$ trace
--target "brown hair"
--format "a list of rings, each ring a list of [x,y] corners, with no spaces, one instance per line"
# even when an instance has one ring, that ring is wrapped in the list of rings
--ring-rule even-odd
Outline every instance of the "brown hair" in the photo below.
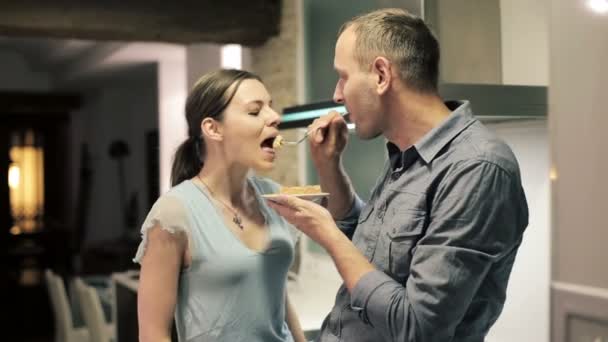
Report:
[[[243,80],[250,79],[261,81],[260,77],[247,71],[230,69],[222,69],[205,74],[198,80],[191,90],[186,101],[185,114],[188,126],[188,137],[176,150],[173,161],[171,175],[171,185],[174,186],[197,175],[203,167],[205,148],[201,130],[201,122],[208,117],[221,121],[224,111],[231,101]],[[237,84],[229,95],[227,91],[233,84]]]

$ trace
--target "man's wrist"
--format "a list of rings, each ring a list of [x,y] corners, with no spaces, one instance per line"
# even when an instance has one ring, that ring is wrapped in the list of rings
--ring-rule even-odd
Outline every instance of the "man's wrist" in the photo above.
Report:
[[[327,176],[335,175],[339,175],[343,173],[342,157],[337,157],[339,158],[327,160],[317,164],[317,170],[320,176],[326,175]]]
[[[346,205],[340,209],[334,209],[333,213],[331,211],[332,217],[335,221],[341,221],[347,218],[352,210],[354,205],[355,205],[356,195],[351,191],[350,193],[346,194],[345,195],[345,203]]]
[[[323,235],[322,241],[318,241],[321,246],[325,249],[330,256],[333,256],[335,251],[340,249],[341,239],[345,238],[344,234],[340,230],[335,224],[329,229]]]

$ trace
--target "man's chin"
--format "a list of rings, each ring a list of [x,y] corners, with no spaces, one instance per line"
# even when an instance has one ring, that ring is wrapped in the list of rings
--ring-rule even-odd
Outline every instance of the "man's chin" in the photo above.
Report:
[[[355,132],[358,138],[362,139],[363,140],[369,140],[374,139],[378,137],[382,134],[382,132],[378,132],[365,130],[360,128],[359,126],[355,126]]]

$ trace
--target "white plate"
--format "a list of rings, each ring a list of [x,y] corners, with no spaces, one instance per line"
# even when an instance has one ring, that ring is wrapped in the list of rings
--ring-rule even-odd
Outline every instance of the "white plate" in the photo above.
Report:
[[[293,196],[306,200],[314,201],[321,200],[321,199],[329,197],[329,193],[322,192],[320,193],[296,194],[265,194],[261,196],[268,199],[271,199],[280,196]]]

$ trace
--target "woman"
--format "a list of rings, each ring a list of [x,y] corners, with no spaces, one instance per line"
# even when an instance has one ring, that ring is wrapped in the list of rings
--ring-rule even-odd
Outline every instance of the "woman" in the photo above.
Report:
[[[275,192],[278,186],[270,181],[250,176],[250,170],[270,170],[274,165],[275,154],[271,142],[278,134],[279,115],[271,108],[272,101],[260,78],[246,71],[222,70],[203,75],[188,96],[186,107],[189,137],[176,151],[171,174],[172,189],[157,200],[142,226],[142,240],[134,260],[141,264],[138,297],[139,332],[141,341],[169,341],[174,312],[179,341],[304,341],[304,336],[286,294],[287,271],[293,259],[296,231],[265,204],[261,194]]]

